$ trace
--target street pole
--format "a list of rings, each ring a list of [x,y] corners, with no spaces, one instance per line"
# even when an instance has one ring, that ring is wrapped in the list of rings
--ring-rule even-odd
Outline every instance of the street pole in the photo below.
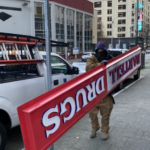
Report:
[[[52,77],[51,64],[51,48],[50,33],[50,19],[49,14],[50,16],[49,9],[49,0],[44,0],[44,6],[45,22],[45,32],[46,48],[46,57],[47,73],[47,91],[50,91],[52,88],[52,83],[51,85],[52,81]],[[54,145],[53,145],[48,149],[53,150],[54,150]]]
[[[137,20],[136,25],[136,47],[138,44],[138,18],[139,6],[139,0],[137,0],[137,14],[136,18],[137,16],[136,20],[137,18],[136,22]]]

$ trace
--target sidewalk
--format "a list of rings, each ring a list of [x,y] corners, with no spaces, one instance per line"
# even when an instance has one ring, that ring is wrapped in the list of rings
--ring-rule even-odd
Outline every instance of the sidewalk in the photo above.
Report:
[[[146,67],[143,69],[141,69],[141,76],[145,77],[136,82],[131,86],[120,93],[119,95],[115,96],[116,103],[112,112],[110,120],[110,138],[106,141],[102,141],[100,138],[100,131],[97,132],[97,137],[93,139],[90,139],[91,126],[90,121],[88,114],[86,115],[77,123],[64,135],[54,144],[54,149],[57,150],[150,150],[150,58],[146,62]],[[100,114],[99,117],[100,119]]]

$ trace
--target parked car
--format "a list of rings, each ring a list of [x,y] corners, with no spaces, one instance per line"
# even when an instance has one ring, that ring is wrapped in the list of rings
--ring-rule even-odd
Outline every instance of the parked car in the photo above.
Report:
[[[81,60],[84,62],[86,62],[88,58],[94,54],[94,52],[87,52],[83,53],[83,55],[81,56]]]
[[[147,49],[146,52],[146,54],[150,54],[150,49]]]

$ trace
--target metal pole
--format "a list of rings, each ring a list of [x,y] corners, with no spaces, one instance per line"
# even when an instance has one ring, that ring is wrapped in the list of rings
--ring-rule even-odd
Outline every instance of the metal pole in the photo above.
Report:
[[[136,25],[136,47],[138,44],[138,18],[139,6],[139,0],[137,0],[137,18],[136,22],[137,20]]]
[[[51,90],[52,88],[52,78],[51,63],[51,48],[50,33],[50,19],[49,14],[50,16],[49,7],[49,0],[44,0],[44,6],[45,22],[45,32],[46,48],[46,57],[47,73],[47,91]],[[54,150],[54,146],[53,144],[50,148],[50,150]]]

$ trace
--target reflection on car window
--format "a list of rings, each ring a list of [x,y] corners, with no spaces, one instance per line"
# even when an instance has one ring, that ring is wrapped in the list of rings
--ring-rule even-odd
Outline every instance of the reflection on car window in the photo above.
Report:
[[[62,73],[66,74],[68,71],[69,67],[67,63],[60,58],[56,56],[51,56],[51,60],[52,74],[57,74]],[[43,55],[43,57],[46,61],[46,55]]]
[[[62,73],[66,74],[67,73],[69,68],[68,69],[68,65],[64,62],[66,61],[64,61],[60,58],[56,56],[52,56],[51,59],[52,57],[52,65],[51,63],[52,67],[52,73],[55,74]]]

